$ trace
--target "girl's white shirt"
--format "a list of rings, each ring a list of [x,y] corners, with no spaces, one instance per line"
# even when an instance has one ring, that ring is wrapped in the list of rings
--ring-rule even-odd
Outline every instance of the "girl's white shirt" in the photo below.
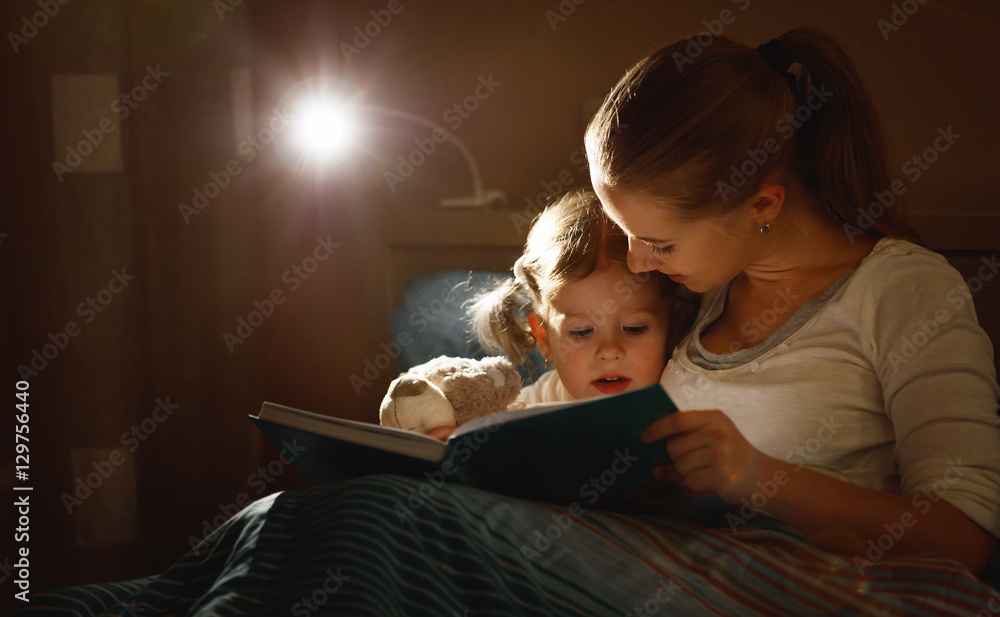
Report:
[[[518,406],[546,403],[568,402],[574,400],[561,381],[556,370],[552,369],[544,373],[533,383],[522,389],[514,404]]]

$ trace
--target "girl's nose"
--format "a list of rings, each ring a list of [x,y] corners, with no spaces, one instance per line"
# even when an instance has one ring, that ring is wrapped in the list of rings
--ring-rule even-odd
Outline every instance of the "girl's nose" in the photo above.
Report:
[[[625,351],[619,336],[611,336],[602,340],[598,348],[598,358],[603,361],[620,360],[624,357]]]

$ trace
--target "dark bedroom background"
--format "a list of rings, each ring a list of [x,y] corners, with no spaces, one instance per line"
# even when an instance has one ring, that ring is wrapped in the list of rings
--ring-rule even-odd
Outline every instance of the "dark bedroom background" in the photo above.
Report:
[[[991,0],[868,1],[724,0],[690,3],[677,0],[454,2],[421,0],[351,1],[175,0],[11,0],[0,6],[8,46],[2,50],[3,186],[0,214],[0,395],[3,399],[0,487],[8,498],[0,511],[0,610],[14,605],[15,485],[30,485],[31,589],[134,578],[161,572],[222,520],[253,499],[307,482],[246,419],[265,400],[372,422],[395,367],[368,369],[393,345],[390,317],[409,276],[444,269],[504,270],[514,261],[530,218],[551,194],[589,181],[581,153],[583,127],[595,104],[632,62],[653,48],[704,30],[730,12],[724,35],[759,44],[797,25],[818,25],[840,40],[858,64],[881,109],[891,140],[891,158],[907,189],[901,200],[931,247],[943,251],[971,280],[980,275],[975,301],[994,342],[1000,341],[1000,277],[984,279],[982,267],[1000,252],[998,145],[1000,141],[1000,8]],[[285,93],[323,74],[354,86],[361,100],[446,122],[476,155],[486,185],[507,191],[507,205],[477,210],[443,210],[438,200],[468,192],[470,173],[458,151],[446,142],[402,183],[390,187],[385,177],[428,131],[402,122],[388,124],[377,139],[324,173],[294,168],[287,153],[267,142],[266,126],[280,126]],[[16,479],[14,440],[17,382],[29,382],[30,478]],[[913,178],[902,170],[950,128],[959,135]]]

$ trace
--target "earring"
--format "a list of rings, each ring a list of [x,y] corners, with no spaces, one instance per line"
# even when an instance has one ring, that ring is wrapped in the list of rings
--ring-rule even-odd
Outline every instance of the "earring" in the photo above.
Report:
[[[770,230],[770,225],[769,223],[765,223],[760,230],[761,235],[762,234],[767,234]]]
[[[544,363],[543,365],[545,369],[549,369],[550,368],[552,364],[552,360],[548,357],[544,357]]]

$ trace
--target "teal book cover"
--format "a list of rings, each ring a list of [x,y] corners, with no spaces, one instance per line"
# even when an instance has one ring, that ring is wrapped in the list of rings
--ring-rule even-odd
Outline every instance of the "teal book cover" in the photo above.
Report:
[[[390,473],[465,484],[521,498],[563,504],[592,505],[650,482],[656,468],[669,462],[663,441],[645,445],[639,438],[646,425],[678,409],[658,383],[647,388],[616,395],[552,405],[537,405],[484,417],[460,426],[445,442],[418,433],[316,414],[266,402],[257,416],[249,416],[259,429],[314,482],[322,483],[372,474]]]

